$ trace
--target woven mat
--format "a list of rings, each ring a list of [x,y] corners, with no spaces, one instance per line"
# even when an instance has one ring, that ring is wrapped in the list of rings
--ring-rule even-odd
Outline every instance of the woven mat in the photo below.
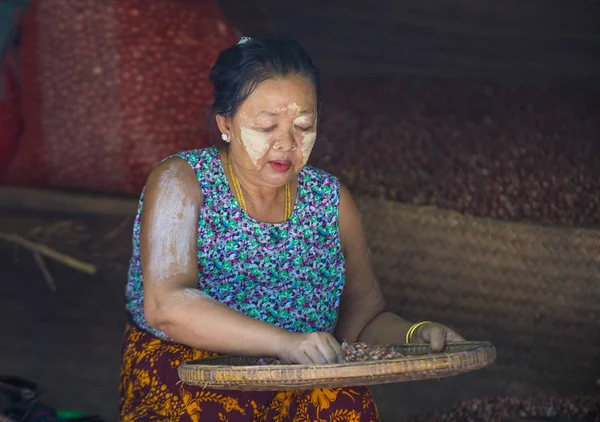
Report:
[[[375,269],[389,304],[397,312],[409,319],[433,319],[454,326],[472,340],[490,340],[497,346],[499,362],[508,365],[520,365],[537,372],[541,384],[550,379],[555,381],[577,383],[598,375],[600,353],[600,230],[564,228],[505,222],[467,216],[433,207],[419,207],[384,201],[360,198],[358,202],[362,213],[372,252]]]

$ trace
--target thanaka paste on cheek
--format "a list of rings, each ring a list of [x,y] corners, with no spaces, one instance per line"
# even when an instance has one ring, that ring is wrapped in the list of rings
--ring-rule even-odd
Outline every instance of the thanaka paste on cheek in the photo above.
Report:
[[[301,132],[302,142],[301,148],[302,154],[302,159],[303,165],[304,167],[307,163],[313,148],[316,140],[316,126],[314,131],[306,133]],[[294,120],[294,126],[306,126],[312,124],[312,119],[305,117],[300,117]],[[317,122],[315,120],[315,127]]]
[[[269,151],[269,135],[249,128],[241,126],[241,141],[248,155],[255,166],[258,166],[258,161]]]
[[[307,133],[302,136],[302,152],[303,166],[307,164],[309,158],[315,143],[316,139],[316,130],[315,132]]]

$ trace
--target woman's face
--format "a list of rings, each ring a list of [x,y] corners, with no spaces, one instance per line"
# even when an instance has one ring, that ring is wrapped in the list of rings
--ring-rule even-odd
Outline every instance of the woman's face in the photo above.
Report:
[[[300,76],[290,76],[263,81],[242,104],[230,122],[231,135],[230,152],[238,168],[247,172],[246,176],[263,185],[279,186],[288,182],[299,173],[308,160],[316,139],[317,121],[317,101],[315,89],[310,81]]]

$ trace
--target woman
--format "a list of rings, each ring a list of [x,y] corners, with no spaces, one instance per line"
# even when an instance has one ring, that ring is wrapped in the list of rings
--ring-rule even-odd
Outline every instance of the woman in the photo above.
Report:
[[[344,357],[340,341],[386,343],[429,342],[435,351],[441,351],[446,341],[464,340],[446,326],[433,323],[413,324],[387,311],[373,271],[359,212],[348,190],[332,175],[306,165],[316,138],[318,119],[318,93],[317,72],[307,54],[292,40],[244,39],[237,45],[221,53],[209,76],[215,88],[213,111],[223,141],[221,147],[183,152],[162,162],[150,175],[141,198],[134,230],[132,257],[127,288],[127,309],[130,321],[124,342],[120,404],[122,420],[262,421],[323,420],[378,421],[377,410],[367,387],[278,392],[207,391],[178,383],[177,366],[184,361],[221,354],[273,357],[290,364],[319,364],[340,362]]]

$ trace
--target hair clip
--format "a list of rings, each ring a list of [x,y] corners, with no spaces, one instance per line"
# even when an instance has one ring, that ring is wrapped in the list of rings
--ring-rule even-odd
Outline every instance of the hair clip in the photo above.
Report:
[[[244,36],[243,38],[242,36],[237,45],[241,45],[253,39],[250,37],[248,37]]]

